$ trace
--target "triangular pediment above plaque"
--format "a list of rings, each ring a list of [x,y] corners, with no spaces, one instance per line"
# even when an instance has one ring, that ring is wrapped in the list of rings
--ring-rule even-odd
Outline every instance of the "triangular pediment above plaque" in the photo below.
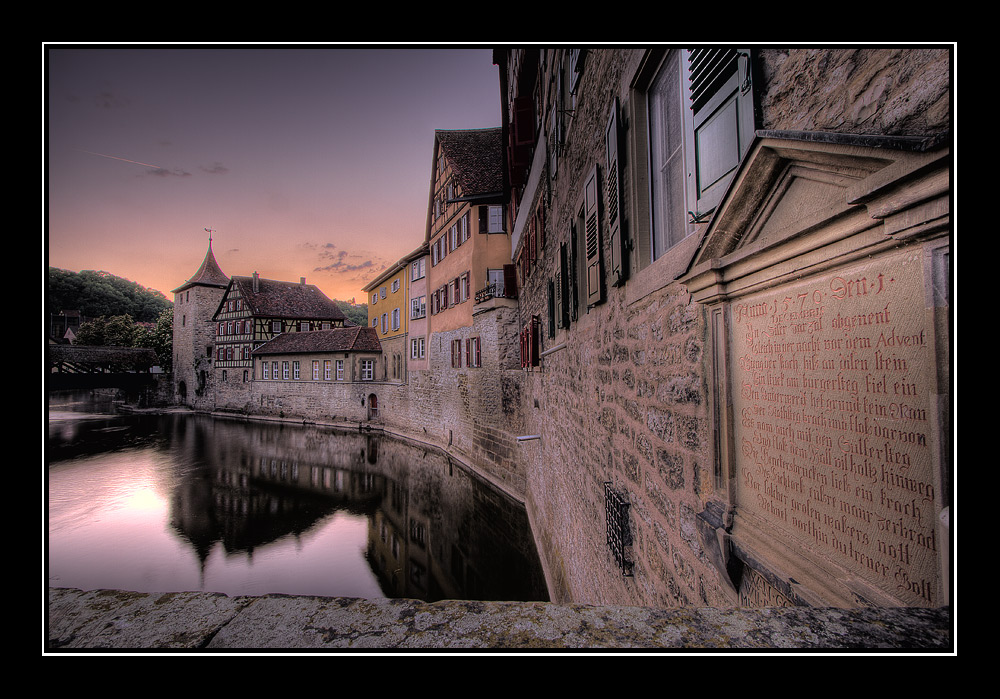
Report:
[[[748,156],[739,175],[711,225],[695,263],[708,259],[724,257],[738,249],[752,245],[756,248],[766,247],[836,217],[848,209],[847,192],[860,181],[891,164],[894,160],[881,153],[878,158],[855,147],[840,147],[803,141],[762,139]]]
[[[897,192],[899,183],[913,177],[930,159],[926,154],[899,144],[893,147],[867,145],[863,137],[818,138],[806,137],[760,137],[748,154],[709,225],[683,281],[699,301],[733,292],[732,283],[740,277],[749,285],[760,281],[760,270],[771,267],[777,276],[813,264],[815,260],[846,252],[846,239],[879,226],[879,215],[869,210],[872,203],[888,191]]]

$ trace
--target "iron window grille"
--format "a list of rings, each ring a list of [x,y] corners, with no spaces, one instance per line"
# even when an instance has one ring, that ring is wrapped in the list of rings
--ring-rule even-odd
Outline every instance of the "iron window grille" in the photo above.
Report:
[[[632,577],[634,563],[631,559],[631,553],[632,539],[629,524],[629,511],[630,505],[625,495],[615,490],[610,482],[605,482],[605,495],[607,530],[607,543],[618,564],[622,571],[623,576]]]

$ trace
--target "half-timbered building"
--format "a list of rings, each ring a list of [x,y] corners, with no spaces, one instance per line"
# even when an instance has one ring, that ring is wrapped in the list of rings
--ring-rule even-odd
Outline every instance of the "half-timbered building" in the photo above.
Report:
[[[298,283],[263,279],[256,272],[251,276],[233,276],[212,319],[215,327],[215,367],[222,380],[250,381],[253,377],[252,350],[284,333],[339,328],[348,322],[343,311],[316,286],[307,284],[302,277]]]

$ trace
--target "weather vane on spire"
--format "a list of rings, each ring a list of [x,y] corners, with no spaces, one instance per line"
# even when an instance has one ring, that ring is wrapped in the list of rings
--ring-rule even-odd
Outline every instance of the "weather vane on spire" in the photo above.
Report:
[[[209,228],[205,228],[204,230],[209,233],[209,242],[211,246],[212,238],[212,233],[213,233],[215,229]]]

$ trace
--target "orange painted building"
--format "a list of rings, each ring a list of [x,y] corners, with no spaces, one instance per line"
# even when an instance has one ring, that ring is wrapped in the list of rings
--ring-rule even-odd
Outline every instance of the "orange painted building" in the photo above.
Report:
[[[470,130],[439,130],[435,132],[433,170],[430,187],[426,239],[429,249],[427,261],[427,302],[428,336],[472,325],[473,307],[478,300],[495,296],[513,296],[510,234],[504,212],[501,161],[503,154],[501,128]]]

